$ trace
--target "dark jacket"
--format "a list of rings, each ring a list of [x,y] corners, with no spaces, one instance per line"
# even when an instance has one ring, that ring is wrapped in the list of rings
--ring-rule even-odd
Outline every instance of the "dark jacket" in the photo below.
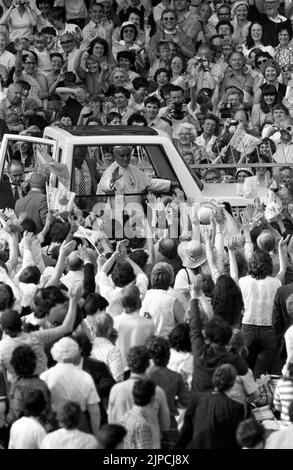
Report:
[[[107,421],[107,415],[106,411],[108,404],[108,400],[111,388],[116,383],[108,371],[106,365],[101,361],[95,359],[89,358],[84,358],[83,363],[83,370],[89,373],[93,379],[98,393],[101,400],[100,404],[101,418],[101,424],[105,424]]]
[[[189,408],[185,412],[184,423],[180,433],[180,437],[176,447],[180,448],[195,449],[232,449],[239,448],[236,439],[236,432],[238,424],[245,418],[245,411],[243,405],[231,399],[223,392],[210,392],[206,393],[198,394],[192,396]]]
[[[38,190],[31,190],[26,196],[22,198],[17,200],[15,206],[15,212],[18,217],[22,212],[26,212],[28,217],[34,220],[36,224],[37,228],[37,233],[41,232],[45,224],[46,218],[48,211],[47,202],[47,198],[45,194]]]
[[[91,177],[91,195],[95,195],[97,190],[97,180],[98,182],[100,176],[99,175],[97,171],[96,165],[96,161],[92,159],[86,159],[86,163],[88,167]],[[75,184],[75,176],[74,165],[72,170],[73,174],[72,179],[72,189],[74,192]]]
[[[202,332],[203,327],[197,298],[190,301],[190,336],[194,360],[194,366],[192,384],[192,390],[195,392],[205,392],[213,390],[212,377],[217,367],[223,364],[231,364],[236,368],[238,375],[245,375],[248,370],[247,364],[243,358],[227,350],[225,346],[219,345],[206,345]]]

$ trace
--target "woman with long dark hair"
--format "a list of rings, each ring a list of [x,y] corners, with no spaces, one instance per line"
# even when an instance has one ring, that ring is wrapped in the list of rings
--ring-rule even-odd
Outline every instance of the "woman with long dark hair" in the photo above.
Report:
[[[265,42],[263,26],[260,22],[256,21],[250,24],[248,32],[244,49],[244,55],[247,56],[252,49],[257,47],[263,51],[268,52],[272,57],[274,54],[274,50],[272,46],[265,46],[264,44]]]
[[[214,290],[212,296],[212,304],[214,315],[220,316],[229,323],[230,327],[239,327],[244,306],[242,295],[241,291],[231,276],[224,274],[219,276],[216,282]]]
[[[263,125],[268,123],[271,124],[273,123],[273,118],[272,114],[273,106],[279,102],[278,92],[274,85],[269,84],[265,84],[262,89],[261,98],[259,103],[254,104],[252,108],[251,119],[252,126],[257,132],[259,134],[261,130]]]

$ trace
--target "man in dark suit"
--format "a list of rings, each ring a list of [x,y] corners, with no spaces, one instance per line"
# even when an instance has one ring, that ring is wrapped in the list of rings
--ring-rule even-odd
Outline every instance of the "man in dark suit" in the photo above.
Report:
[[[73,160],[73,175],[72,182],[73,180],[72,190],[79,196],[96,195],[97,185],[98,175],[96,165],[96,161],[93,159],[86,158],[87,150],[87,146],[79,146],[75,148]]]
[[[275,296],[273,312],[273,326],[275,331],[276,339],[276,346],[271,368],[271,373],[280,375],[287,356],[284,335],[285,331],[293,324],[293,283],[291,283],[280,287],[277,291]]]
[[[47,177],[43,173],[33,172],[31,175],[29,182],[30,186],[30,190],[28,194],[24,197],[17,200],[15,206],[15,212],[18,217],[22,212],[26,212],[28,217],[34,220],[36,224],[37,229],[37,233],[41,232],[45,224],[46,218],[48,212],[46,192],[46,187]]]
[[[24,181],[25,175],[24,170],[24,166],[22,162],[17,160],[11,160],[7,166],[7,171],[11,188],[12,194],[13,194],[14,204],[15,204],[17,200],[23,198],[26,194]]]

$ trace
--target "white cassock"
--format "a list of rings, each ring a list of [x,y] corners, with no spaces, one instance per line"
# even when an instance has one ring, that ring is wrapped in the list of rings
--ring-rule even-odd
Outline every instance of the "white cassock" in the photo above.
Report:
[[[106,194],[111,191],[115,192],[116,191],[121,192],[124,194],[137,194],[134,196],[125,198],[124,204],[135,203],[141,204],[141,198],[138,193],[144,193],[145,191],[160,192],[167,193],[170,189],[171,184],[170,180],[153,178],[149,177],[139,168],[131,164],[126,168],[120,166],[114,161],[105,171],[98,185],[97,194]],[[109,185],[113,171],[119,166],[119,173],[123,176],[116,181],[114,186]]]

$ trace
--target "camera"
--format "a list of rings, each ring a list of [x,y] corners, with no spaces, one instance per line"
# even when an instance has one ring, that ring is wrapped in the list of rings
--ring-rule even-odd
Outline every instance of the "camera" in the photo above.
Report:
[[[209,71],[210,69],[210,64],[209,60],[205,57],[195,57],[197,63],[201,65],[201,68],[205,71]]]
[[[223,108],[222,108],[220,112],[221,118],[222,118],[226,119],[231,118],[232,114],[231,113],[231,108],[230,104],[226,103],[225,104]]]
[[[239,123],[239,121],[234,119],[229,119],[229,126],[228,128],[229,132],[235,132]]]
[[[174,107],[171,113],[173,119],[178,120],[179,120],[183,119],[185,114],[183,110],[182,109],[182,103],[174,103],[173,107]]]

